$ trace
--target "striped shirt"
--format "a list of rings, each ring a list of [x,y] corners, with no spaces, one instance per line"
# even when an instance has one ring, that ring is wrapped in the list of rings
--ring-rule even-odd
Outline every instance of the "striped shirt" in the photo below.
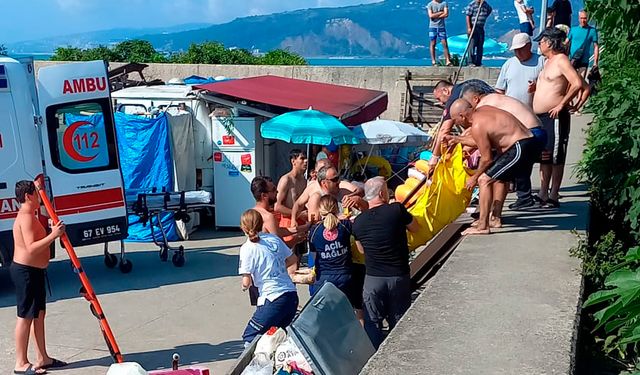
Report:
[[[477,21],[477,27],[483,28],[485,24],[487,19],[492,12],[492,8],[485,0],[482,4],[482,7],[480,7],[478,1],[472,0],[467,6],[464,11],[466,16],[471,16],[471,22],[473,23],[478,12],[480,12]]]

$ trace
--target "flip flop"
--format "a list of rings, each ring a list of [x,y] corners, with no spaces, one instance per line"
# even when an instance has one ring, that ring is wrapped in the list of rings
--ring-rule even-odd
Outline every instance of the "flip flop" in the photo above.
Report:
[[[544,205],[549,208],[558,208],[560,207],[560,203],[556,200],[550,199],[551,198],[547,199]]]
[[[31,375],[40,375],[47,374],[47,371],[38,372],[36,368],[35,370],[33,364],[29,364],[29,366],[24,370],[23,371],[19,370],[14,370],[13,372],[14,374]]]
[[[45,365],[44,365],[39,368],[44,369],[61,368],[66,366],[69,364],[65,362],[54,358],[52,358],[52,363]]]

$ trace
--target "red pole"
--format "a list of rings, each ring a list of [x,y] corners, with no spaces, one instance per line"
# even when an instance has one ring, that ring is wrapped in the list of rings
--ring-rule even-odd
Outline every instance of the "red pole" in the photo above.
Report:
[[[60,238],[68,254],[73,265],[77,272],[86,294],[83,296],[90,302],[93,313],[99,321],[101,329],[108,347],[114,359],[118,363],[123,363],[123,358],[113,334],[96,295],[88,278],[84,271],[72,245],[71,244],[67,235],[63,234]],[[49,216],[55,225],[60,222],[59,218],[56,213],[51,202],[47,196],[39,181],[36,179],[35,184],[41,199]]]

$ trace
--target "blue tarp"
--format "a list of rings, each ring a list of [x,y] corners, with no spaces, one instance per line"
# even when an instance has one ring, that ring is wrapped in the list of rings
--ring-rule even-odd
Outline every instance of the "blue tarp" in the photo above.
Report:
[[[203,77],[195,75],[193,75],[183,79],[184,83],[187,84],[191,85],[202,84],[220,82],[231,80],[232,79],[226,78],[222,79],[218,79],[211,77]]]
[[[506,43],[498,42],[495,40],[490,38],[486,38],[483,44],[483,56],[492,56],[501,55],[505,53],[508,49]],[[464,52],[468,41],[468,37],[465,33],[447,38],[447,42],[449,49],[451,55],[455,54],[462,55]],[[442,46],[439,42],[436,47],[437,51],[442,52]]]
[[[170,192],[173,187],[173,167],[170,149],[170,136],[167,116],[163,114],[156,118],[149,118],[116,112],[114,116],[118,142],[118,149],[124,182],[125,190],[148,189],[156,188],[160,192],[163,188]],[[143,226],[137,215],[129,215],[129,235],[126,241],[145,242],[152,241],[151,231],[149,225]],[[171,213],[163,213],[161,218],[168,240],[173,241],[178,240],[175,222]],[[159,229],[156,233],[156,239],[162,239]]]

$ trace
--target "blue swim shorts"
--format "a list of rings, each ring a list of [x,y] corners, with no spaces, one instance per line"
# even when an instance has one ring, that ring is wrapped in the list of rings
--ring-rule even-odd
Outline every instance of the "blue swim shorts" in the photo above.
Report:
[[[431,41],[444,40],[446,41],[447,37],[446,30],[443,26],[438,28],[429,28],[429,40]]]

